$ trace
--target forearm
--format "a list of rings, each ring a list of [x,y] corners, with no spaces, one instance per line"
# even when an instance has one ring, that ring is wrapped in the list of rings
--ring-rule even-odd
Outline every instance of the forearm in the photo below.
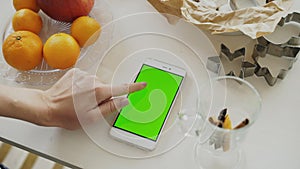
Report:
[[[32,123],[38,124],[41,125],[46,122],[47,112],[47,107],[43,101],[43,92],[39,90],[23,88],[19,88],[0,85],[0,116],[8,117],[28,121]]]

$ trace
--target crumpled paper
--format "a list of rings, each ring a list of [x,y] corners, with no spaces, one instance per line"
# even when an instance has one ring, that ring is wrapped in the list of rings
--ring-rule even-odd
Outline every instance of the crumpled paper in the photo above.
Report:
[[[217,34],[233,32],[237,32],[239,31],[248,36],[254,39],[265,35],[273,32],[281,18],[285,16],[292,4],[292,0],[273,1],[263,5],[264,6],[259,6],[244,8],[243,9],[223,11],[219,9],[222,5],[223,2],[227,3],[227,0],[200,0],[197,2],[194,0],[184,0],[181,8],[182,16],[188,21],[194,24],[202,29],[209,30],[212,34]]]

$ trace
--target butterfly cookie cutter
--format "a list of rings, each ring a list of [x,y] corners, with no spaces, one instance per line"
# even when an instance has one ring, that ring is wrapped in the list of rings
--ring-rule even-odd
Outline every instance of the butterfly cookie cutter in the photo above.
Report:
[[[227,62],[231,62],[237,59],[240,59],[241,57],[240,69],[238,73],[233,70],[225,70],[224,66],[223,68],[224,70],[226,75],[233,76],[238,76],[241,78],[247,78],[245,77],[253,76],[255,73],[256,65],[249,62],[245,60],[245,48],[242,48],[237,50],[232,53],[228,47],[223,44],[221,44],[221,51],[219,56],[213,56],[208,58],[206,66],[208,70],[209,70],[219,75],[221,74],[222,64],[222,62],[220,58],[224,58]]]

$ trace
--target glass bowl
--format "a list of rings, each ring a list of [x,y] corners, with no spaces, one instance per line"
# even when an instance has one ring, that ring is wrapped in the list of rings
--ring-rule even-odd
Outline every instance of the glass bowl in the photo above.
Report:
[[[42,63],[35,68],[29,71],[19,71],[8,65],[2,56],[0,59],[0,76],[6,81],[11,81],[8,83],[13,83],[25,85],[29,87],[31,86],[34,87],[49,86],[54,83],[62,76],[63,76],[68,69],[63,70],[59,69],[55,69],[51,67],[43,59]],[[53,34],[61,32],[65,33],[70,34],[71,23],[57,21],[49,17],[43,12],[40,9],[39,15],[41,16],[43,23],[43,27],[39,35],[44,44],[48,38]],[[102,27],[106,25],[111,22],[113,18],[109,5],[103,0],[100,4],[97,0],[94,6],[91,12],[90,11],[90,16],[98,21]],[[8,18],[8,21],[1,35],[1,39],[2,43],[10,34],[14,32],[12,25],[12,16]],[[112,29],[106,29],[101,32],[101,36],[102,37],[98,38],[105,42],[101,44],[104,46],[109,46],[110,40],[112,36]],[[91,47],[82,48],[79,58],[77,62],[82,62],[85,58],[86,55],[91,48]]]

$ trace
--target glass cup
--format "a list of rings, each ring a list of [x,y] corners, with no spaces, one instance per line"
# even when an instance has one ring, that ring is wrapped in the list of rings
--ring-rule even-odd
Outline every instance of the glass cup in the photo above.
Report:
[[[201,93],[201,97],[199,97],[199,106],[198,104],[200,126],[196,131],[198,138],[195,148],[195,160],[198,166],[203,169],[218,169],[220,168],[225,169],[242,168],[244,161],[244,156],[240,148],[240,145],[245,138],[248,131],[257,118],[258,115],[261,109],[261,97],[255,88],[248,82],[237,77],[229,76],[221,76],[210,80],[208,84],[205,85],[200,89]]]

